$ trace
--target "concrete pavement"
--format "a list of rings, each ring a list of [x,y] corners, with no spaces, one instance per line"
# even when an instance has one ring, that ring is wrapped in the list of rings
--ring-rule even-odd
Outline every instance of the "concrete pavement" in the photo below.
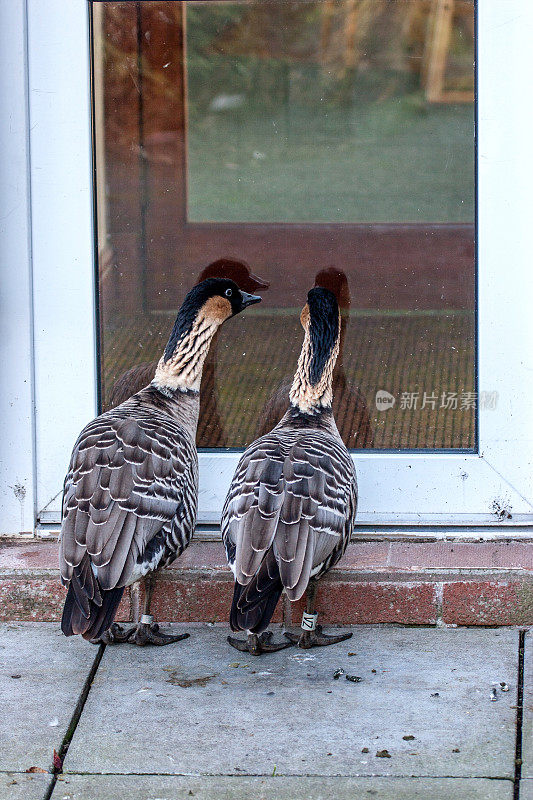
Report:
[[[52,766],[54,749],[58,752],[97,652],[77,638],[67,642],[56,625],[8,623],[0,626],[0,707],[4,710],[0,717],[0,771],[48,770]]]
[[[235,651],[225,642],[226,628],[206,625],[174,627],[190,630],[191,638],[164,648],[107,647],[99,663],[99,649],[80,640],[62,638],[54,624],[11,624],[0,626],[0,689],[4,714],[0,716],[0,738],[5,744],[0,755],[0,800],[44,798],[75,800],[214,798],[222,800],[309,800],[375,797],[384,800],[422,797],[437,800],[454,797],[470,800],[512,800],[514,790],[516,746],[519,632],[515,629],[355,627],[353,639],[327,648],[302,651],[292,648],[257,658]],[[522,798],[530,797],[533,784],[533,648],[526,636]],[[41,771],[52,765],[54,749],[64,757],[63,772],[56,777]],[[495,701],[490,700],[491,690],[502,682],[510,688],[506,693],[497,688]],[[95,676],[91,686],[86,682],[92,668]],[[346,674],[362,680],[346,681]]]
[[[117,798],[133,800],[229,800],[418,800],[513,800],[513,786],[511,782],[482,779],[405,778],[281,777],[223,777],[115,776],[85,776],[61,776],[56,785],[52,800],[111,800]]]

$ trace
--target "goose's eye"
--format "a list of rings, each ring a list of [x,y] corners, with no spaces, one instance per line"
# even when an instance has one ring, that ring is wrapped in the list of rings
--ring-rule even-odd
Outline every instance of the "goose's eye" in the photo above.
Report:
[[[232,296],[233,292],[231,288],[229,288],[225,290],[225,296],[229,298],[230,297]]]

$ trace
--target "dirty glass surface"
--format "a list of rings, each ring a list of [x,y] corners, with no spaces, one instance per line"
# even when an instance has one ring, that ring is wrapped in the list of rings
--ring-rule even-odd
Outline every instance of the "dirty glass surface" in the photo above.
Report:
[[[212,346],[205,369],[198,446],[240,448],[280,420],[303,337],[298,315],[310,287],[321,284],[336,292],[342,311],[342,348],[334,378],[334,409],[341,434],[349,447],[381,449],[474,449],[476,440],[476,405],[495,406],[496,396],[476,396],[475,350],[474,4],[465,0],[385,0],[229,2],[93,2],[94,84],[102,407],[107,409],[150,380],[183,297],[195,282],[214,273],[234,278],[245,289],[263,294],[264,302],[224,325]]]

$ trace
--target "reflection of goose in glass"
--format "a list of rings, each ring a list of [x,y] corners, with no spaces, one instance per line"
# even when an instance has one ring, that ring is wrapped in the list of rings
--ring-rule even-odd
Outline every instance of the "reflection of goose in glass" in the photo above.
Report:
[[[344,272],[333,267],[317,272],[314,286],[329,289],[336,297],[341,313],[341,327],[339,353],[333,376],[333,397],[332,408],[339,432],[344,443],[350,449],[373,448],[373,430],[365,397],[358,388],[348,383],[345,372],[343,358],[346,329],[349,318],[350,296],[348,281]],[[286,376],[276,391],[267,402],[260,416],[260,424],[255,437],[260,437],[274,427],[284,414],[287,406],[292,377]]]
[[[197,435],[197,446],[223,447],[232,445],[227,440],[222,420],[218,410],[216,385],[217,347],[218,331],[214,337],[204,364],[201,391],[201,404]],[[269,283],[254,274],[245,262],[227,258],[221,258],[209,264],[198,277],[198,282],[214,277],[224,278],[232,280],[246,292],[253,294],[258,290],[268,289]],[[119,377],[113,386],[107,408],[114,408],[152,381],[158,361],[140,363],[132,367]]]

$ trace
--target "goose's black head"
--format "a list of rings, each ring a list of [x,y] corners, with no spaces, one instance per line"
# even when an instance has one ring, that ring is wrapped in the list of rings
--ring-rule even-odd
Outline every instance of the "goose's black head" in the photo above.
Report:
[[[179,341],[189,334],[192,330],[196,320],[201,317],[217,327],[227,319],[239,313],[250,305],[260,302],[262,298],[257,295],[250,294],[240,289],[234,281],[224,278],[213,277],[205,280],[193,287],[187,294],[178,314],[174,327],[165,350],[164,358],[166,362],[173,354]]]
[[[311,360],[309,366],[309,379],[312,386],[319,383],[325,368],[334,353],[339,336],[339,307],[334,294],[330,290],[316,286],[308,292],[307,303],[302,311],[301,320],[303,328],[309,331],[311,346]]]

